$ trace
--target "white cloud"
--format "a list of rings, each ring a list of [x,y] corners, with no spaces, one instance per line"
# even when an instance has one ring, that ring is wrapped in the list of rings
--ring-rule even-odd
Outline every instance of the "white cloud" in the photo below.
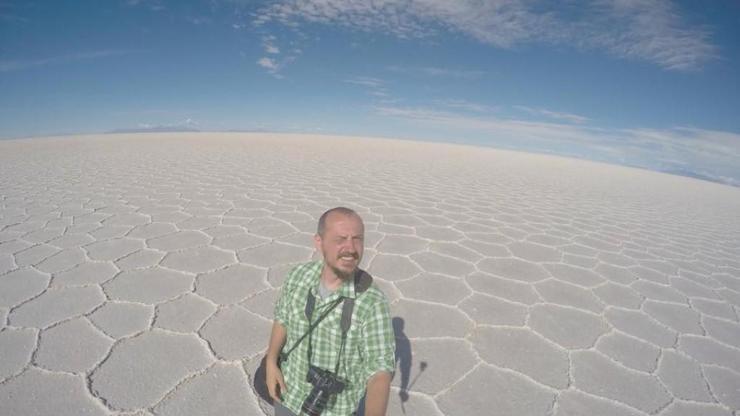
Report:
[[[537,140],[546,139],[584,143],[592,141],[593,135],[598,129],[554,123],[530,121],[500,117],[489,115],[470,115],[456,112],[424,107],[416,107],[412,108],[400,107],[378,106],[376,110],[378,114],[388,116],[446,126],[462,130],[477,130],[496,135],[500,137]]]
[[[268,70],[269,71],[274,72],[278,70],[279,69],[278,65],[274,59],[266,57],[261,57],[257,62],[258,65]]]
[[[718,48],[710,42],[711,33],[707,28],[690,26],[684,22],[679,10],[668,0],[603,0],[594,2],[592,17],[583,33],[590,36],[582,38],[582,44],[596,48],[605,48],[615,55],[622,57],[650,61],[670,70],[693,70],[701,67],[704,62],[717,56]]]
[[[257,62],[258,65],[268,70],[270,74],[277,78],[285,78],[280,72],[289,65],[296,60],[298,56],[302,53],[302,49],[295,47],[292,41],[284,54],[278,44],[278,37],[271,35],[262,36],[262,47],[266,56],[260,58]]]
[[[562,121],[570,123],[578,124],[582,124],[590,120],[586,117],[575,114],[562,112],[558,112],[545,109],[538,108],[534,108],[523,106],[518,105],[513,108],[520,110],[533,115],[544,116],[550,119]]]
[[[691,152],[699,156],[721,159],[734,160],[740,168],[740,135],[734,133],[703,129],[682,127],[667,130],[649,129],[629,129],[624,131],[631,136],[633,141],[646,145],[651,145],[659,147],[669,156],[675,153],[682,153]]]
[[[375,106],[375,114],[397,119],[418,125],[426,125],[436,130],[445,128],[464,136],[472,132],[494,144],[512,148],[580,157],[676,173],[689,174],[736,186],[740,185],[740,134],[693,128],[651,129],[607,129],[589,126],[554,122],[540,122],[501,117],[492,114],[474,115],[426,107],[386,106]]]
[[[114,50],[100,50],[96,51],[82,52],[59,56],[33,59],[0,60],[0,72],[9,72],[44,66],[49,65],[66,63],[84,60],[88,60],[132,53],[130,51]]]
[[[185,20],[192,24],[197,26],[212,23],[212,19],[210,17],[204,16],[189,16],[191,17],[186,17]]]
[[[278,54],[280,53],[280,49],[276,46],[275,42],[277,40],[275,36],[264,36],[262,46],[266,53],[271,54]]]
[[[183,128],[187,127],[194,128],[200,125],[200,123],[196,121],[191,118],[187,118],[184,120],[179,122],[171,123],[158,124],[142,122],[137,124],[137,128]]]
[[[437,100],[433,102],[436,104],[444,107],[457,109],[479,113],[494,113],[500,110],[498,107],[494,107],[486,105],[475,103],[466,100],[454,99],[446,99],[442,100]]]
[[[417,76],[421,75],[433,77],[443,77],[463,79],[476,79],[480,78],[486,74],[486,71],[461,69],[433,67],[394,66],[389,66],[387,69],[394,72]]]
[[[384,86],[384,82],[378,78],[368,77],[354,77],[343,81],[347,83],[373,88],[380,88]]]
[[[135,127],[131,128],[121,128],[108,131],[111,133],[120,133],[143,132],[175,132],[198,131],[200,123],[188,117],[186,120],[174,123],[159,123],[141,122],[137,123]]]
[[[132,7],[141,5],[145,6],[151,10],[157,12],[165,9],[165,5],[162,5],[161,0],[128,0],[124,3],[128,6]]]
[[[344,80],[345,83],[347,83],[360,86],[365,88],[367,93],[368,94],[374,97],[379,101],[386,103],[395,101],[386,87],[386,83],[381,79],[370,77],[359,76]]]
[[[0,21],[4,21],[8,23],[20,24],[24,24],[30,22],[29,19],[13,13],[13,9],[14,7],[9,4],[0,3]]]
[[[567,45],[582,49],[603,50],[617,57],[648,61],[670,70],[690,70],[700,68],[704,63],[717,56],[717,48],[711,43],[709,29],[689,26],[677,7],[667,0],[593,0],[581,2],[543,2],[522,0],[383,0],[370,2],[366,0],[284,0],[263,9],[255,16],[254,23],[259,26],[274,21],[294,27],[306,22],[341,26],[360,31],[387,33],[403,38],[436,36],[446,31],[461,33],[486,44],[502,48],[510,48],[518,45],[532,43]]]

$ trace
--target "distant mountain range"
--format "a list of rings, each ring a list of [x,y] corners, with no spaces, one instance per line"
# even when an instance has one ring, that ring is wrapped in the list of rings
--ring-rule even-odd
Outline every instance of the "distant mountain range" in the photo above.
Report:
[[[150,127],[123,128],[106,131],[105,134],[132,133],[163,132],[203,132],[203,131],[192,127],[184,126],[154,126]],[[243,133],[262,133],[281,132],[280,130],[257,128],[252,129],[232,129],[222,130],[222,132],[230,132],[234,133],[238,132]],[[215,132],[219,132],[217,129]]]
[[[171,132],[200,132],[200,130],[191,127],[183,126],[151,126],[153,127],[148,127],[126,128],[116,129],[106,132],[106,134],[131,133],[138,133]]]

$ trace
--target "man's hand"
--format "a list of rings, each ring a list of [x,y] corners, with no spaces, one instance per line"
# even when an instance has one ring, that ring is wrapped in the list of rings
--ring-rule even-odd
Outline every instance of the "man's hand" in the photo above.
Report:
[[[270,397],[275,401],[280,402],[282,394],[287,391],[282,372],[275,361],[271,360],[267,360],[265,364],[266,374],[266,383]]]
[[[278,358],[281,350],[285,343],[287,336],[287,332],[284,326],[276,320],[273,324],[268,349],[265,360],[265,367],[266,383],[270,397],[277,402],[281,402],[281,397],[287,390],[282,372],[278,366]]]

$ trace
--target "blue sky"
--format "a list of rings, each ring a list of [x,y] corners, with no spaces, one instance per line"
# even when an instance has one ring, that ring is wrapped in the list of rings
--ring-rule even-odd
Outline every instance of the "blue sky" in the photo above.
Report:
[[[253,0],[169,1],[164,0],[0,1],[0,138],[103,132],[119,129],[190,128],[206,131],[251,130],[372,136],[464,143],[564,155],[697,176],[740,187],[740,3],[732,0],[670,2],[661,0],[538,1],[534,0]]]

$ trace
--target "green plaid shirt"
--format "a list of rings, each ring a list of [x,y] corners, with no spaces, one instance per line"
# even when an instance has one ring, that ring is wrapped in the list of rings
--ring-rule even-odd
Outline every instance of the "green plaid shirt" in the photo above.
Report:
[[[394,372],[395,363],[395,339],[390,317],[388,302],[384,294],[374,284],[365,292],[356,297],[353,283],[346,283],[324,300],[318,294],[319,281],[323,265],[322,260],[296,266],[288,275],[275,308],[275,319],[287,329],[287,340],[283,351],[287,351],[308,329],[309,323],[305,315],[305,306],[309,289],[314,294],[316,301],[311,322],[315,320],[341,296],[355,298],[354,311],[339,369],[339,377],[347,382],[345,389],[329,402],[322,416],[346,416],[356,411],[359,403],[365,392],[367,380],[378,371]],[[309,341],[307,337],[290,355],[281,367],[288,391],[282,395],[282,403],[298,415],[303,402],[313,387],[306,379],[308,368],[307,350]],[[341,303],[317,326],[312,335],[312,353],[311,364],[334,372],[341,343]]]

